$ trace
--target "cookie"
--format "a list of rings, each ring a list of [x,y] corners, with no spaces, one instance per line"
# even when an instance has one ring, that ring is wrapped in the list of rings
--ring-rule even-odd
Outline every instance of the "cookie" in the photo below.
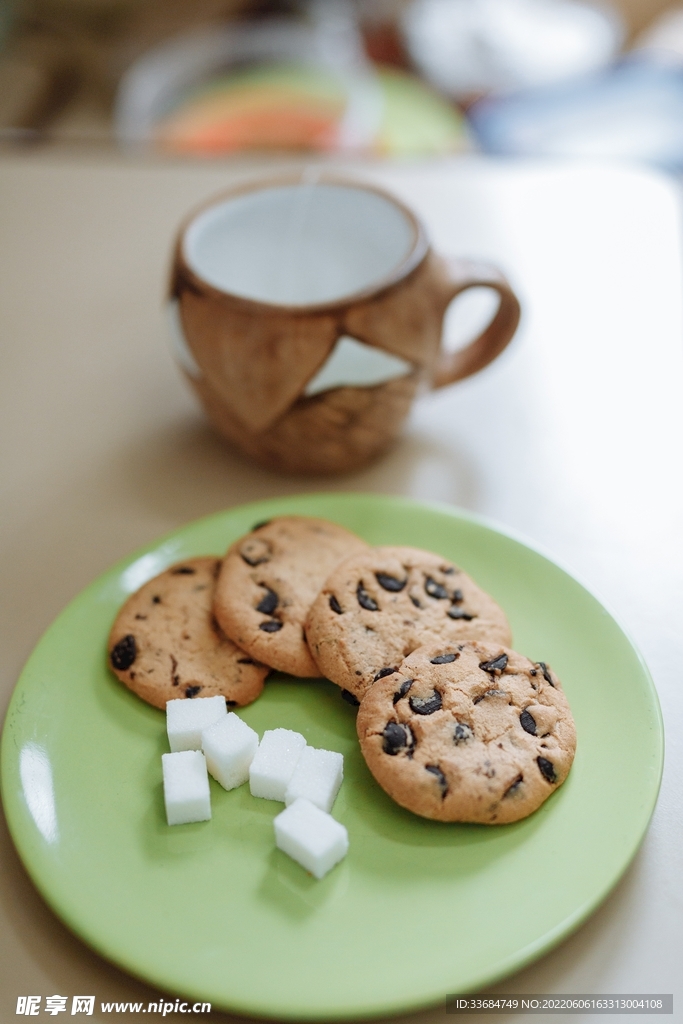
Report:
[[[420,648],[404,659],[397,672],[373,685],[362,700],[356,723],[363,755],[375,779],[397,803],[419,815],[437,820],[497,824],[513,822],[533,813],[566,779],[575,754],[576,736],[573,718],[559,680],[544,662],[535,663],[508,648],[486,643],[445,644],[436,642]]]
[[[351,701],[360,699],[370,686],[384,675],[396,671],[403,658],[418,647],[431,640],[482,639],[509,645],[512,641],[510,627],[501,608],[463,572],[437,554],[408,547],[378,547],[365,550],[348,559],[330,575],[312,607],[305,627],[310,649],[321,673],[341,687]]]
[[[225,556],[217,584],[214,602],[215,614],[226,634],[253,657],[281,671],[304,677],[318,677],[320,673],[308,649],[303,627],[310,606],[327,577],[337,564],[352,554],[368,549],[366,543],[342,527],[324,520],[297,516],[284,516],[256,526],[250,533],[233,544]]]
[[[164,710],[169,699],[224,695],[228,706],[245,705],[255,700],[262,691],[269,669],[253,659],[226,637],[213,617],[212,604],[220,560],[212,556],[186,560],[171,567],[144,585],[126,601],[116,618],[108,641],[109,663],[116,676],[131,690],[148,703]]]

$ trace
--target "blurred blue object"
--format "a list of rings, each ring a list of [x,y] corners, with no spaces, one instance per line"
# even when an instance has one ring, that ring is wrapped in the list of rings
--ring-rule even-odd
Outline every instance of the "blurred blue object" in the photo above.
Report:
[[[627,57],[605,70],[557,85],[521,91],[501,97],[480,100],[470,107],[468,116],[474,134],[484,152],[498,155],[609,158],[644,162],[670,172],[683,172],[683,64],[640,54]]]

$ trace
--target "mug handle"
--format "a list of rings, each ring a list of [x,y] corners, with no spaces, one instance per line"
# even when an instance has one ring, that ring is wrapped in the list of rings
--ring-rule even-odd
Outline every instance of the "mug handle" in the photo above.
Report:
[[[514,335],[520,319],[520,304],[504,275],[492,265],[468,260],[442,258],[446,299],[448,304],[464,291],[474,287],[486,287],[495,290],[500,298],[499,306],[493,319],[480,335],[463,348],[453,352],[442,351],[437,362],[431,386],[437,388],[456,382],[481,370],[503,351]]]

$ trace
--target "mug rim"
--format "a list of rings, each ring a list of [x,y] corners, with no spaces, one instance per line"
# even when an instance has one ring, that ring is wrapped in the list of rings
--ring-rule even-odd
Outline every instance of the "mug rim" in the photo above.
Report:
[[[406,279],[427,257],[430,247],[425,228],[414,212],[397,197],[379,186],[350,176],[324,172],[317,175],[314,181],[306,181],[305,172],[266,176],[258,179],[248,179],[211,197],[193,209],[182,221],[178,230],[175,243],[170,298],[179,297],[181,280],[189,284],[190,290],[236,304],[247,310],[263,313],[296,315],[331,312],[376,297]],[[242,195],[284,186],[301,185],[334,185],[377,194],[400,210],[412,228],[413,238],[409,251],[389,272],[369,286],[337,298],[321,302],[291,304],[254,299],[217,287],[198,274],[190,265],[184,246],[188,231],[197,218],[212,207]]]

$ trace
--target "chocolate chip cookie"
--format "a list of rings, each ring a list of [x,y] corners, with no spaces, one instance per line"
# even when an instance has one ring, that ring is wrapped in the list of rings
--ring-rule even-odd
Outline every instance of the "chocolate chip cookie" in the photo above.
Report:
[[[433,639],[451,640],[478,639],[510,644],[512,639],[509,625],[502,609],[461,570],[437,554],[408,547],[378,547],[361,551],[338,566],[328,578],[311,608],[306,624],[306,635],[311,652],[322,674],[340,686],[351,702],[359,700],[374,682],[397,670],[404,657],[421,645]]]
[[[398,667],[397,671],[374,684],[361,702],[356,723],[362,751],[373,777],[394,800],[414,813],[437,820],[499,824],[516,821],[535,811],[566,779],[577,745],[574,722],[560,682],[545,662],[534,663],[514,651],[496,644],[472,642],[453,644],[435,642],[415,650]]]
[[[116,618],[108,641],[109,663],[116,676],[131,690],[153,706],[164,709],[169,699],[224,695],[229,706],[250,704],[261,693],[269,668],[257,662],[226,637],[213,615],[212,605],[220,561],[214,557],[191,558],[171,567],[144,585],[126,601]]]
[[[281,671],[304,677],[318,677],[320,672],[309,652],[303,628],[310,606],[325,580],[338,563],[350,555],[367,549],[365,542],[339,525],[319,519],[295,516],[284,516],[256,526],[250,533],[232,545],[225,556],[217,584],[214,602],[215,614],[226,634],[253,657]]]

